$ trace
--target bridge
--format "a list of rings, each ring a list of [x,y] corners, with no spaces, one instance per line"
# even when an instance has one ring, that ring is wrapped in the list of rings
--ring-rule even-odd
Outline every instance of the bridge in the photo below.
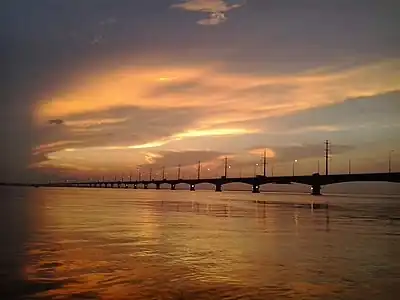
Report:
[[[188,184],[190,191],[195,191],[198,184],[207,183],[214,185],[216,192],[222,192],[224,185],[231,183],[244,183],[252,186],[252,193],[260,193],[260,186],[267,184],[280,184],[287,185],[295,183],[303,184],[311,186],[311,195],[321,195],[321,190],[323,186],[337,183],[352,182],[391,182],[400,183],[400,172],[389,172],[387,173],[372,173],[350,174],[336,174],[322,175],[315,173],[311,175],[295,176],[268,176],[260,175],[252,177],[229,178],[225,175],[218,178],[176,179],[171,180],[166,178],[158,180],[153,179],[149,180],[130,180],[94,181],[74,182],[52,183],[37,185],[35,187],[67,187],[90,188],[130,188],[137,189],[140,187],[147,189],[151,186],[157,190],[161,189],[161,185],[165,184],[169,185],[171,190],[175,190],[178,184]]]

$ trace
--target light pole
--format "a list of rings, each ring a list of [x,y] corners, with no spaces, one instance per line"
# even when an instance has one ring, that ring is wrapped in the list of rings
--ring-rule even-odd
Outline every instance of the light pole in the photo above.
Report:
[[[228,159],[229,158],[225,157],[224,162],[224,177],[227,178],[227,173],[228,163]]]
[[[267,151],[265,148],[263,158],[263,176],[266,177],[267,175]]]
[[[297,163],[297,159],[295,159],[292,164],[292,176],[295,176],[295,163]]]
[[[348,164],[348,173],[351,174],[351,159],[349,159]]]
[[[390,150],[389,152],[388,165],[388,172],[391,173],[391,156],[393,151],[394,153],[394,150]]]
[[[198,161],[197,175],[197,179],[199,180],[201,175],[200,172],[201,174],[201,161]]]
[[[257,168],[259,165],[257,162],[254,166],[254,177],[256,177],[257,173]]]
[[[181,165],[179,164],[178,166],[177,179],[180,180],[180,177],[181,173],[180,175],[181,171]]]

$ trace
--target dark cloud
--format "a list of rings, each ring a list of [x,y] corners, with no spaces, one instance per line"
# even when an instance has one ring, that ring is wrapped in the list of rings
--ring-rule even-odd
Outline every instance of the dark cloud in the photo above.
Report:
[[[61,126],[49,126],[42,128],[41,135],[40,144],[51,144],[56,141],[63,142],[52,147],[47,147],[47,153],[67,148],[93,147],[138,145],[169,137],[172,135],[183,131],[197,122],[207,111],[195,108],[148,109],[136,107],[120,107],[106,111],[80,114],[65,120]],[[80,121],[91,120],[92,119],[98,120],[107,119],[120,119],[124,121],[111,124],[90,124],[87,126],[68,126],[69,123]],[[65,143],[62,141],[73,141],[69,143]]]
[[[49,124],[60,125],[64,123],[64,121],[60,119],[53,119],[48,121]]]
[[[198,79],[193,80],[174,82],[174,78],[169,82],[165,82],[160,86],[154,89],[149,93],[148,97],[153,97],[157,96],[161,94],[165,96],[183,95],[187,95],[189,93],[199,93],[202,89],[207,88],[201,81],[201,78],[196,78]]]

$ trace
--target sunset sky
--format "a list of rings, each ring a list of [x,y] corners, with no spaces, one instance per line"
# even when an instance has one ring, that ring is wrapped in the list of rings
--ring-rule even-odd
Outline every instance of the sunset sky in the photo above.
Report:
[[[393,170],[400,171],[400,2],[388,0],[229,0],[84,0],[2,0],[0,6],[1,85],[0,142],[0,181],[47,180],[51,178],[93,178],[135,175],[139,165],[144,175],[151,167],[155,175],[164,166],[171,177],[176,175],[176,165],[181,164],[184,177],[196,174],[197,160],[202,162],[204,176],[222,175],[223,158],[228,155],[231,175],[252,176],[264,149],[267,148],[269,167],[278,175],[291,174],[293,161],[297,159],[296,174],[310,174],[316,171],[319,159],[323,171],[324,139],[332,142],[332,172],[346,172],[351,158],[353,172],[387,171],[390,150]]]

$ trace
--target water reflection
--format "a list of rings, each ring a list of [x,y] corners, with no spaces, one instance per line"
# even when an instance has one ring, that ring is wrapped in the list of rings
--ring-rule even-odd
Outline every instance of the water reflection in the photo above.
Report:
[[[360,199],[340,197],[323,197],[312,205],[313,198],[307,195],[295,195],[230,193],[110,190],[50,190],[40,189],[8,192],[8,202],[1,202],[3,215],[20,216],[3,222],[7,230],[1,230],[2,252],[9,261],[20,261],[11,268],[22,271],[13,279],[14,290],[2,288],[7,300],[28,295],[39,299],[177,299],[288,299],[336,298],[363,299],[373,295],[377,299],[387,299],[398,286],[396,278],[400,278],[399,245],[399,224],[397,199]],[[2,271],[6,261],[2,259]]]

